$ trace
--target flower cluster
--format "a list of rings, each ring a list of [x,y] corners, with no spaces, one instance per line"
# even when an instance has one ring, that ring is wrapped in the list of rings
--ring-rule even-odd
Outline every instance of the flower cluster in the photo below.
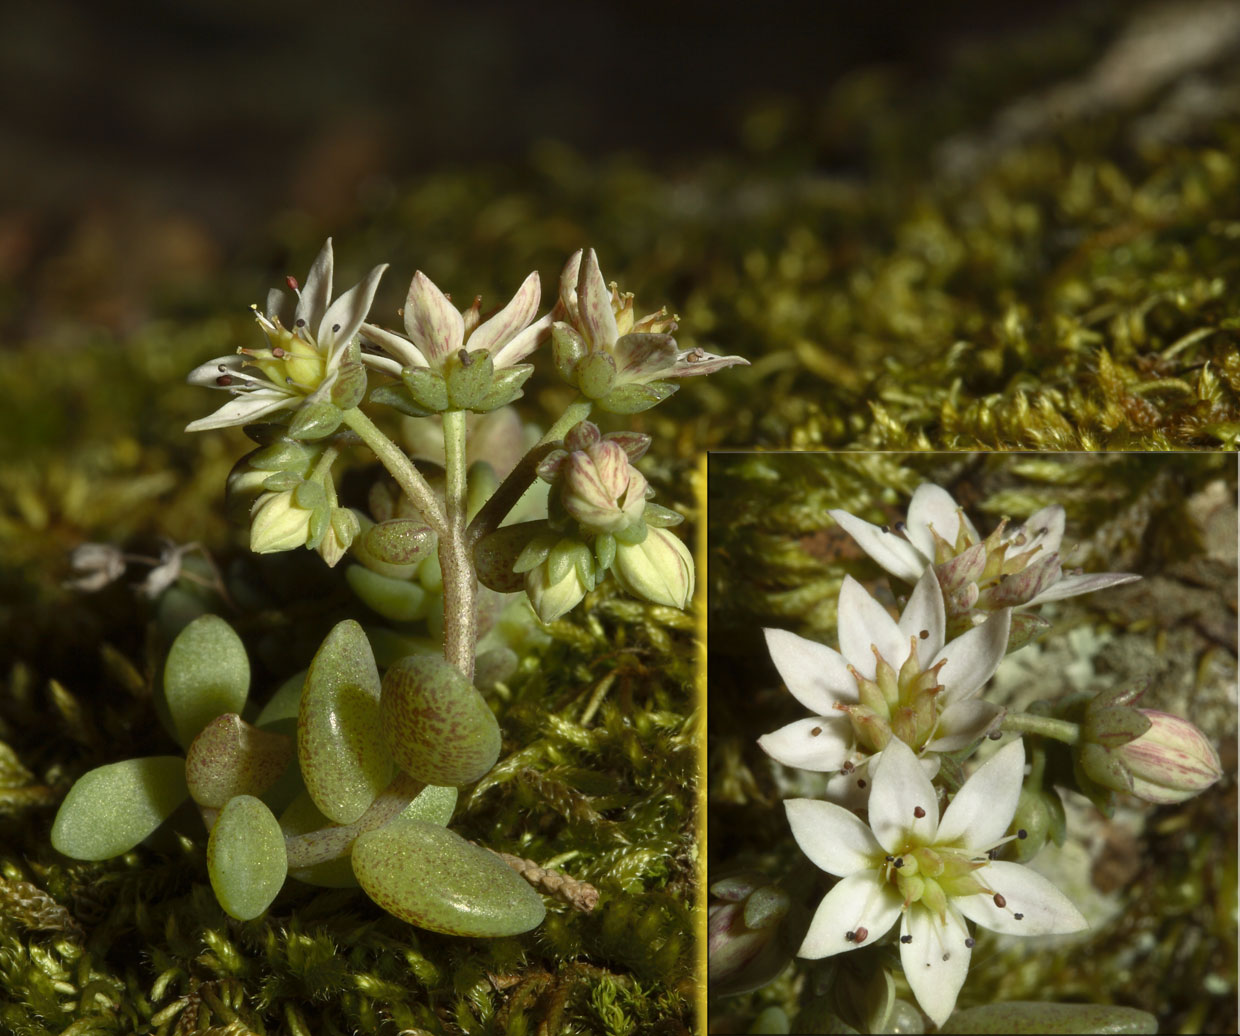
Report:
[[[812,714],[757,739],[760,747],[780,765],[829,774],[823,800],[791,799],[785,803],[792,836],[811,862],[839,879],[818,907],[797,951],[804,958],[822,958],[876,944],[899,922],[898,951],[908,985],[925,1013],[940,1027],[952,1013],[966,977],[973,943],[967,921],[1009,935],[1071,933],[1086,927],[1083,916],[1048,880],[1022,867],[1055,832],[1052,816],[1064,814],[1054,785],[1064,779],[1107,811],[1116,793],[1130,793],[1155,804],[1179,802],[1204,790],[1222,775],[1217,754],[1203,733],[1184,719],[1136,706],[1142,690],[1125,687],[1038,705],[1025,714],[1011,713],[984,698],[984,688],[1009,650],[1050,626],[1034,612],[1038,605],[1138,579],[1127,573],[1067,574],[1060,563],[1066,516],[1060,506],[1045,507],[1014,531],[1005,520],[984,538],[944,489],[923,484],[913,495],[906,522],[880,528],[838,509],[829,513],[871,557],[912,589],[897,618],[850,576],[844,578],[838,601],[838,650],[785,631],[765,630],[771,658],[788,691]],[[1018,734],[965,779],[959,763],[987,739],[1001,740],[1006,732]],[[1026,736],[1036,760],[1026,780]],[[758,937],[747,930],[739,945],[758,945]]]

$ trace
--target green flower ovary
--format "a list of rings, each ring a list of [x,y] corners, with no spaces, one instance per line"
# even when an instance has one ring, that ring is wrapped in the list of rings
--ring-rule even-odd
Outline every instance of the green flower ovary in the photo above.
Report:
[[[883,862],[883,878],[895,885],[902,898],[905,910],[914,903],[920,903],[945,922],[948,899],[953,897],[970,895],[989,891],[974,875],[975,871],[987,864],[988,860],[976,858],[963,849],[935,846],[913,846],[898,855],[888,855]]]
[[[271,346],[265,349],[241,349],[253,366],[258,367],[274,383],[307,394],[318,388],[326,374],[326,358],[316,346],[282,327],[277,321],[273,321],[276,333],[267,332]]]
[[[985,540],[985,563],[982,572],[974,581],[981,590],[997,584],[1003,576],[1011,576],[1023,571],[1041,550],[1040,546],[1028,551],[1007,557],[1009,548],[1021,547],[1027,542],[1023,531],[1008,541],[1003,541],[1002,536],[1010,519],[1004,517]],[[961,513],[955,544],[950,543],[938,534],[933,525],[929,526],[935,545],[934,565],[944,565],[974,546],[975,542],[968,530]]]
[[[859,743],[871,752],[881,751],[893,735],[916,750],[920,750],[933,735],[938,723],[937,696],[942,689],[936,677],[946,659],[923,671],[917,656],[917,636],[911,636],[909,654],[898,671],[880,655],[876,646],[871,646],[877,660],[874,680],[866,678],[850,665],[850,672],[857,681],[860,705],[841,707],[849,716]]]

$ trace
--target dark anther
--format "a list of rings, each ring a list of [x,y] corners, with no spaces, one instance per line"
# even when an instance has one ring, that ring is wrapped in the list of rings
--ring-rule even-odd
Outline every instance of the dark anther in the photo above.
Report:
[[[867,785],[867,782],[863,779],[859,779],[857,783],[858,788],[864,789]]]
[[[1016,920],[1023,920],[1024,914],[1018,912],[1013,914]]]
[[[903,534],[906,530],[907,527],[905,523],[901,521],[896,523],[894,527],[897,532]]]
[[[994,902],[997,907],[1002,908],[1006,906],[1006,899],[1000,893],[995,893],[993,899]]]
[[[848,775],[854,772],[855,768],[854,764],[850,761],[846,761],[841,768],[841,772]]]
[[[913,937],[907,934],[900,936],[900,942],[905,944],[909,944],[913,941]]]
[[[332,329],[333,333],[339,332],[341,325],[337,323],[332,325]]]
[[[919,638],[923,640],[928,639],[929,635],[929,631],[923,629],[918,633]]]
[[[894,860],[893,866],[898,869],[903,867],[904,861],[902,857],[899,857]]]
[[[462,367],[468,367],[472,365],[473,361],[472,357],[469,351],[463,348],[461,348],[458,352],[457,356]]]
[[[914,816],[919,819],[925,817],[926,813],[923,807],[919,806],[914,807]]]
[[[971,937],[967,937],[965,941],[965,946],[972,949],[975,945],[975,939]]]
[[[298,318],[295,322],[295,327],[303,327],[307,324],[304,318]]]
[[[821,734],[822,730],[821,726],[816,726],[810,730],[811,736],[815,737]]]
[[[885,858],[885,862],[889,862],[888,863],[892,862],[895,858],[894,856],[889,854]]]
[[[855,932],[851,931],[847,931],[845,934],[845,940],[849,942],[853,942],[855,940],[856,936]]]
[[[854,934],[856,944],[862,944],[868,936],[868,930],[863,927],[859,927]]]
[[[1018,829],[1017,834],[1018,839],[1025,839],[1028,837],[1028,833],[1024,828]]]
[[[224,375],[217,377],[216,384],[222,387],[226,387],[232,385],[234,379],[229,375]]]
[[[993,848],[987,852],[987,856],[992,860],[998,859],[1000,852],[999,848]]]
[[[950,952],[945,952],[942,956],[942,961],[947,962],[950,958]]]
[[[222,363],[217,365],[217,369],[223,372],[229,369],[227,365]]]
[[[992,731],[987,735],[990,740],[999,740],[1002,736],[1002,731],[996,730]]]
[[[283,358],[286,354],[282,347],[276,346],[272,348],[272,355],[277,358]]]
[[[891,530],[889,526],[883,524],[880,528],[883,533],[890,533]]]

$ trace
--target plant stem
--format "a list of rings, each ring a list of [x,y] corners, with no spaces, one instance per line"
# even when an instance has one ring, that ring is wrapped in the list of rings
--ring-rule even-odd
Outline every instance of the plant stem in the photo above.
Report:
[[[446,475],[446,528],[439,539],[439,558],[443,579],[444,601],[444,657],[459,669],[469,680],[473,679],[476,644],[476,593],[477,581],[466,536],[467,500],[465,411],[450,410],[443,413],[443,428]]]
[[[343,857],[360,834],[382,826],[400,814],[427,785],[401,772],[377,797],[361,818],[349,825],[335,825],[285,839],[287,863],[290,870],[303,868]]]
[[[447,518],[432,489],[407,456],[359,409],[353,408],[344,412],[344,423],[359,435],[397,482],[430,526],[442,537],[447,533]]]
[[[466,544],[471,550],[484,536],[498,528],[504,519],[528,489],[537,476],[537,469],[542,460],[558,446],[555,442],[548,442],[533,446],[485,503],[468,527],[466,535]]]
[[[1076,745],[1080,739],[1080,725],[1067,721],[1026,713],[1009,713],[1002,719],[1001,730],[1010,733],[1028,733],[1061,741],[1070,745]]]
[[[593,401],[580,396],[570,405],[538,442],[538,446],[560,441],[569,430],[578,423],[588,418],[592,409]]]

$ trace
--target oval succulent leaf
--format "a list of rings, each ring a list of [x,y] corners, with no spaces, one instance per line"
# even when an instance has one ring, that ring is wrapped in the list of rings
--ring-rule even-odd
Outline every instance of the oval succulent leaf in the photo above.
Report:
[[[546,912],[541,897],[497,856],[466,841],[454,833],[435,824],[402,818],[362,835],[354,845],[352,859],[354,871],[365,892],[382,908],[408,923],[446,934],[475,937],[501,937],[528,931],[542,922]]]
[[[189,748],[185,765],[185,774],[190,793],[199,805],[222,809],[231,798],[240,795],[260,796],[271,787],[282,774],[293,757],[294,747],[291,737],[264,731],[247,723],[233,712],[217,717],[204,727]]]
[[[297,750],[306,787],[316,806],[330,819],[343,825],[357,820],[394,775],[394,766],[381,729],[379,677],[370,646],[359,623],[346,619],[331,630],[316,654],[306,678],[298,721]]]
[[[458,786],[474,782],[486,774],[497,761],[502,741],[497,722],[483,697],[461,672],[441,657],[424,655],[404,658],[391,667],[383,679],[381,702],[382,731],[397,765],[409,775],[428,784]]]
[[[217,899],[226,913],[239,920],[250,920],[263,914],[279,892],[287,875],[287,860],[283,833],[277,820],[265,804],[253,796],[243,795],[232,798],[224,807],[212,828],[207,847],[207,863],[210,880]]]
[[[542,521],[534,521],[499,528],[481,539],[474,550],[474,559],[478,578],[486,587],[501,593],[519,592],[524,586],[524,575],[513,568],[535,536],[546,531],[547,525]],[[547,546],[548,553],[554,539]]]
[[[103,860],[125,853],[151,834],[188,796],[184,760],[178,756],[160,756],[124,761],[99,767],[86,773],[73,785],[57,813],[51,833],[52,845],[61,853],[81,860]]]
[[[422,586],[407,579],[396,578],[378,573],[360,565],[353,565],[346,569],[346,579],[354,592],[366,605],[385,618],[398,622],[410,622],[425,617],[428,607],[427,592]]]
[[[377,524],[369,528],[365,535],[367,549],[372,556],[386,564],[397,565],[417,565],[434,550],[437,542],[435,534],[424,521],[406,518],[395,518]]]
[[[1134,1008],[1099,1004],[1065,1004],[1022,1001],[1011,1001],[983,1005],[955,1012],[943,1027],[944,1032],[967,1034],[1061,1033],[1070,1034],[1151,1034],[1158,1032],[1157,1019],[1152,1015]]]
[[[185,627],[173,642],[164,670],[164,693],[176,740],[186,748],[209,721],[222,714],[242,711],[248,694],[250,670],[244,644],[226,621],[215,615],[201,615]]]

